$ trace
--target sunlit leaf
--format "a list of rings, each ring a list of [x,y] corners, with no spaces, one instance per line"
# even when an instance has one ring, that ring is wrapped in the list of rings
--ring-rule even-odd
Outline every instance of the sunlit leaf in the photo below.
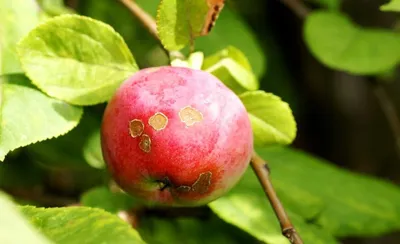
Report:
[[[256,90],[259,88],[259,84],[257,78],[254,74],[248,60],[242,52],[233,46],[230,46],[217,53],[206,58],[203,65],[202,69],[206,71],[211,73],[217,77],[226,85],[232,90],[236,93],[239,94],[248,90]]]
[[[217,22],[210,34],[204,37],[200,37],[196,39],[195,44],[196,50],[203,51],[206,57],[224,49],[228,46],[233,46],[240,50],[247,57],[252,68],[257,77],[261,77],[266,70],[266,54],[261,47],[255,35],[251,29],[240,15],[232,10],[226,5],[220,14]]]
[[[27,146],[27,145],[62,135],[68,132],[78,124],[82,114],[82,109],[78,107],[70,105],[66,103],[49,97],[37,90],[26,86],[10,83],[2,84],[4,90],[3,93],[2,117],[0,131],[1,131],[0,144],[0,161],[4,160],[5,155],[9,152],[17,148]],[[6,76],[1,79],[7,79]]]
[[[260,146],[279,144],[290,144],[295,139],[297,130],[296,123],[289,105],[278,97],[270,93],[267,93],[263,91],[253,91],[249,92],[245,92],[239,96],[246,108],[250,118],[254,136],[255,145]]]
[[[161,41],[166,49],[171,50],[180,50],[190,43],[198,33],[200,33],[203,27],[208,11],[208,6],[206,0],[193,0],[189,1],[183,0],[161,0],[158,8],[157,19],[157,28]]]
[[[20,207],[23,214],[29,219],[32,224],[49,238],[58,244],[82,243],[89,244],[97,244],[99,243],[110,244],[119,243],[117,244],[145,243],[133,228],[115,215],[96,208],[80,207],[48,208],[37,208],[28,206]]]
[[[21,214],[16,206],[4,193],[0,192],[0,243],[9,244],[19,244],[23,243],[38,244],[48,244],[52,243],[46,237],[42,235],[32,226],[29,223],[22,214]]]
[[[385,4],[380,7],[380,10],[385,11],[392,11],[399,12],[400,10],[400,1],[398,0],[391,0],[390,2]]]
[[[348,17],[336,12],[331,12],[317,11],[312,13],[307,17],[304,28],[304,37],[307,45],[314,56],[325,65],[331,68],[349,72],[354,74],[365,75],[379,74],[388,71],[397,65],[400,60],[400,34],[388,30],[380,29],[372,29],[362,28],[354,24]]]
[[[53,18],[40,25],[30,32],[19,44],[17,49],[21,57],[21,61],[24,69],[34,84],[49,95],[76,105],[91,105],[107,101],[123,81],[137,71],[137,66],[127,46],[121,36],[114,31],[111,27],[99,21],[86,17],[75,15],[62,15]]]
[[[39,9],[37,4],[32,0],[27,1],[25,0],[0,0],[0,75],[12,73],[22,73],[22,72],[16,51],[17,42],[31,30],[39,21]]]

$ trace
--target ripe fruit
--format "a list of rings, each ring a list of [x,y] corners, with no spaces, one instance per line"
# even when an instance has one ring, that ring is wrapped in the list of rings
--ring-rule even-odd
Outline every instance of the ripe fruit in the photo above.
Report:
[[[169,205],[198,205],[205,204],[219,197],[233,187],[243,174],[248,165],[253,148],[253,137],[250,123],[246,110],[238,97],[215,77],[203,71],[186,68],[164,67],[144,69],[138,72],[122,84],[108,104],[104,114],[101,132],[103,156],[113,177],[121,188],[132,195],[154,203]]]

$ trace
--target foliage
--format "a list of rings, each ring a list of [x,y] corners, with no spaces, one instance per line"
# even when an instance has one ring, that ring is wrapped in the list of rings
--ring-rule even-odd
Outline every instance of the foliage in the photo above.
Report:
[[[136,2],[156,18],[163,49],[149,36],[136,20],[126,17],[130,14],[116,1],[86,1],[77,9],[66,8],[61,1],[42,1],[0,0],[0,149],[0,182],[0,187],[11,194],[0,193],[0,243],[93,243],[176,243],[184,240],[188,243],[202,243],[205,237],[209,243],[287,243],[257,179],[249,168],[238,184],[227,194],[206,206],[191,209],[205,214],[201,217],[167,219],[152,215],[153,209],[122,192],[109,187],[107,171],[102,156],[99,131],[104,105],[123,81],[144,66],[166,65],[169,57],[162,50],[182,50],[186,55],[189,46],[193,44],[197,52],[189,54],[187,59],[172,60],[171,64],[201,69],[213,74],[240,97],[251,119],[257,152],[270,163],[273,183],[289,215],[306,243],[338,243],[338,238],[350,236],[376,236],[400,229],[400,188],[387,182],[341,169],[324,160],[303,152],[285,147],[296,139],[297,125],[289,105],[276,95],[260,90],[260,80],[266,71],[266,58],[253,32],[238,13],[228,5],[222,11],[215,27],[208,36],[200,36],[209,7],[204,0],[185,1],[171,0],[154,1],[140,0]],[[387,30],[360,27],[339,11],[340,1],[321,1],[319,3],[330,11],[313,11],[304,22],[304,39],[310,51],[320,62],[333,69],[361,75],[378,75],[395,68],[400,60],[400,34]],[[60,195],[79,201],[81,206],[46,206],[41,209],[39,200],[25,202],[18,190],[25,189],[24,193],[49,193],[55,182],[62,189]],[[134,214],[133,228],[119,218],[125,212]],[[398,1],[394,0],[389,4],[382,6],[382,10],[398,11]]]
[[[352,23],[350,19],[342,14],[322,11],[317,11],[308,16],[304,28],[304,34],[305,40],[312,53],[323,63],[332,68],[350,72],[356,74],[379,74],[394,68],[400,60],[400,34],[386,30],[361,28]],[[381,45],[382,41],[386,45]]]

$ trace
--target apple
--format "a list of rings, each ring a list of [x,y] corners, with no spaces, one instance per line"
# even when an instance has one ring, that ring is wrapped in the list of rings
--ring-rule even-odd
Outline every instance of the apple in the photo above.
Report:
[[[250,121],[245,108],[240,99],[216,77],[204,71],[180,67],[162,67],[142,69],[123,82],[107,105],[102,121],[101,136],[102,152],[108,168],[115,181],[124,191],[149,203],[172,206],[193,206],[205,204],[218,198],[231,189],[239,180],[248,166],[253,148],[253,136]]]

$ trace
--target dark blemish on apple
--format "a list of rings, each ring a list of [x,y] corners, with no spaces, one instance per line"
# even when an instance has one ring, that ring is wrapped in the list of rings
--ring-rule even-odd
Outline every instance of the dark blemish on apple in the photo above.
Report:
[[[201,173],[196,181],[192,186],[192,191],[202,194],[206,193],[207,192],[210,185],[211,185],[211,181],[212,173],[208,171],[209,172]]]
[[[178,187],[177,186],[176,191],[181,192],[188,192],[192,189],[190,188],[192,187],[183,185]]]
[[[144,129],[144,125],[142,121],[138,119],[134,119],[129,122],[129,132],[131,136],[131,137],[135,138],[139,136],[143,133]]]
[[[185,126],[192,126],[197,122],[201,122],[203,119],[203,115],[201,112],[190,106],[186,106],[179,111],[179,116],[182,122],[183,122],[187,125]]]
[[[150,126],[154,129],[158,131],[162,130],[166,127],[168,123],[168,119],[167,116],[160,112],[158,112],[153,115],[153,116],[150,117],[148,122]]]
[[[141,137],[141,139],[139,143],[139,148],[143,151],[147,153],[149,153],[151,150],[151,141],[150,137],[146,134],[143,134]]]
[[[172,184],[168,177],[165,177],[161,180],[156,180],[156,181],[159,185],[159,190],[162,191],[171,186]]]

